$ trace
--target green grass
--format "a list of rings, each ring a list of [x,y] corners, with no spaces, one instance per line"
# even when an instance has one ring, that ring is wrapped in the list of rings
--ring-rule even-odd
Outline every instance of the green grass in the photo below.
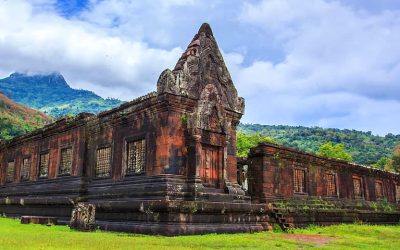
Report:
[[[310,227],[306,229],[295,229],[292,234],[273,232],[266,232],[250,234],[226,234],[218,235],[214,234],[198,236],[190,236],[168,237],[126,234],[97,231],[92,233],[87,233],[72,231],[66,226],[21,225],[19,220],[0,218],[0,249],[164,249],[168,248],[177,249],[294,249],[305,248],[328,249],[400,249],[400,226],[342,225],[326,227]],[[308,242],[301,242],[284,237],[308,237],[304,235],[319,239],[329,237],[330,241],[323,244]]]

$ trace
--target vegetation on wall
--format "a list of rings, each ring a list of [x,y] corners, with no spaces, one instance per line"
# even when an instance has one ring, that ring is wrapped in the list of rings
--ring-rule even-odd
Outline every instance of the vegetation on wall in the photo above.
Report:
[[[0,80],[0,90],[11,99],[26,106],[39,110],[54,117],[58,117],[70,114],[76,114],[84,112],[96,113],[113,108],[120,105],[122,101],[115,99],[104,99],[91,91],[74,89],[69,86],[62,75],[58,73],[43,75],[29,75],[18,73],[13,73],[8,77]]]

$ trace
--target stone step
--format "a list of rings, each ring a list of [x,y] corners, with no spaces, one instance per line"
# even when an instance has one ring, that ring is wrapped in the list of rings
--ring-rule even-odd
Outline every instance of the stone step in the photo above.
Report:
[[[214,188],[206,187],[203,189],[204,194],[205,193],[218,193],[223,194],[225,193],[223,189]]]
[[[223,202],[246,203],[248,203],[251,201],[250,197],[246,196],[242,196],[234,194],[218,193],[204,193],[201,195],[205,198],[204,199],[214,202],[220,201]]]

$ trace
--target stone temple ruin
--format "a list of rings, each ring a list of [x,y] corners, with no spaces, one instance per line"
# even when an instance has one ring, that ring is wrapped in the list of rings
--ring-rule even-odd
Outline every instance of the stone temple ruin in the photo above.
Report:
[[[45,127],[2,144],[0,148],[0,213],[11,217],[32,216],[55,218],[57,223],[70,225],[81,230],[92,230],[96,228],[137,233],[171,235],[214,233],[254,232],[271,229],[275,224],[285,229],[291,226],[304,226],[312,223],[326,225],[335,223],[359,221],[390,224],[398,223],[400,219],[400,179],[398,174],[326,158],[271,144],[261,144],[253,148],[246,159],[237,159],[236,154],[236,128],[244,111],[244,100],[238,95],[209,25],[203,24],[172,71],[167,69],[161,73],[157,83],[157,91],[95,116],[85,112],[73,118],[63,118]]]

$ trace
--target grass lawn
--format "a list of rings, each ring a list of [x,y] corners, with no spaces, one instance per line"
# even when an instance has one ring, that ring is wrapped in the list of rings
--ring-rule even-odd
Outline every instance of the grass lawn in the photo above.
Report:
[[[73,231],[66,226],[23,225],[16,219],[0,218],[0,249],[163,249],[167,248],[178,249],[290,249],[308,248],[325,249],[400,249],[400,226],[341,225],[326,227],[310,227],[306,229],[295,229],[292,233],[266,232],[250,234],[235,234],[191,236],[168,237],[139,235],[106,232],[100,231],[88,233]]]

